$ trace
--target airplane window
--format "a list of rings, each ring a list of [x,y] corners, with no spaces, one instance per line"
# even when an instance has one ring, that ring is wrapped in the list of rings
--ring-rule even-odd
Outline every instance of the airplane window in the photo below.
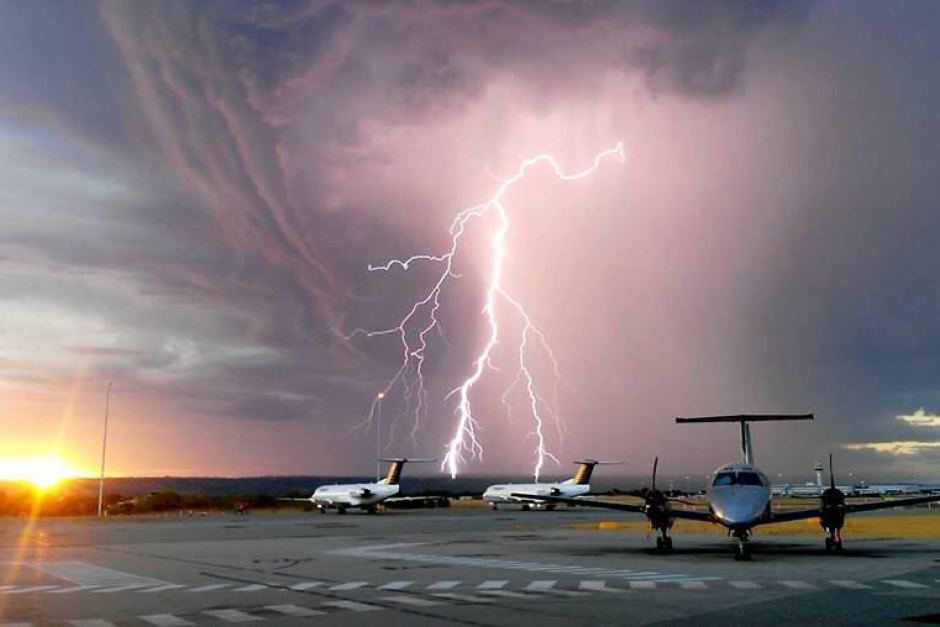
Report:
[[[756,473],[742,472],[737,474],[737,483],[744,485],[755,485],[759,486],[763,485],[763,484],[759,476]]]
[[[719,473],[715,478],[713,482],[713,486],[726,486],[735,484],[734,477],[733,473]]]

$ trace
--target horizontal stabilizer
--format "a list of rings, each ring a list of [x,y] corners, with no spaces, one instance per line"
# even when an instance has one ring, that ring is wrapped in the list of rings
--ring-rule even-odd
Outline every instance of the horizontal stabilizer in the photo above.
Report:
[[[392,463],[398,462],[399,463],[432,463],[437,461],[436,459],[424,458],[378,458],[378,461]]]
[[[605,465],[616,465],[623,464],[623,461],[601,461],[590,459],[584,460],[577,460],[570,463],[577,464]]]
[[[741,415],[712,416],[704,417],[676,417],[676,423],[709,423],[732,422],[732,423],[743,422],[780,421],[813,420],[814,414],[791,415],[757,414],[752,415],[746,414]]]

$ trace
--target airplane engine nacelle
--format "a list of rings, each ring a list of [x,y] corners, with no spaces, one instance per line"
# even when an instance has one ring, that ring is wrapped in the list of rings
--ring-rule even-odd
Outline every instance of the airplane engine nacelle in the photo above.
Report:
[[[358,496],[361,498],[367,498],[371,496],[372,496],[372,492],[368,489],[367,488],[363,488],[358,492]]]
[[[823,493],[821,497],[821,505],[819,518],[821,526],[827,530],[840,529],[844,526],[845,518],[845,496],[843,492],[837,488],[828,488]]]

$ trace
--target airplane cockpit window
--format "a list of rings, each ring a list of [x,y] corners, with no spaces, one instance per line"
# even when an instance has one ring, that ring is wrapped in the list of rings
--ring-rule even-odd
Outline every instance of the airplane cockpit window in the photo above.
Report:
[[[740,485],[748,485],[760,486],[765,485],[757,473],[749,472],[723,472],[717,474],[713,482],[713,487]]]

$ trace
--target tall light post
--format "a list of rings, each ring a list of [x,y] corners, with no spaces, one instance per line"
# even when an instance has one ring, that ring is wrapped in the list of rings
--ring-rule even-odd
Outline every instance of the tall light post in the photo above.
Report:
[[[104,428],[102,442],[101,464],[100,468],[99,487],[97,515],[100,519],[103,515],[104,480],[105,472],[106,452],[108,424],[110,401],[111,393],[113,382],[109,381],[107,385],[106,398],[106,402],[104,418]]]
[[[379,460],[381,456],[381,430],[382,408],[382,401],[384,398],[384,392],[379,391],[376,398],[377,408],[377,432],[376,455],[376,483],[381,479],[381,464]]]

